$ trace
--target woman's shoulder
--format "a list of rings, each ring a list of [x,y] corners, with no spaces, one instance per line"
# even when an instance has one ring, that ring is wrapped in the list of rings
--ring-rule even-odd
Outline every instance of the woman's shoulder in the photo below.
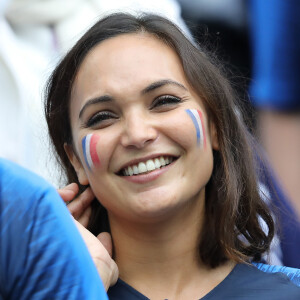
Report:
[[[300,299],[300,270],[297,269],[259,264],[247,265],[249,264],[237,264],[230,274],[213,290],[203,298],[203,300],[214,299],[231,299],[236,298],[245,300],[248,299],[253,299],[254,294],[256,300],[269,299]]]
[[[263,273],[268,273],[277,274],[281,276],[287,277],[292,283],[300,287],[300,269],[293,268],[289,267],[283,266],[270,265],[261,263],[253,263],[254,266],[259,270],[265,272]]]

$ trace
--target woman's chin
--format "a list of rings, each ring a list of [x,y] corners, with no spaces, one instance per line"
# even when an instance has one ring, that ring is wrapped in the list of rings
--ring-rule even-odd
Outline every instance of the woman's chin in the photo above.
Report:
[[[144,198],[136,203],[132,207],[131,213],[132,219],[139,220],[139,222],[148,223],[156,223],[166,221],[171,218],[175,217],[182,209],[183,203],[174,197],[157,197],[153,198]]]

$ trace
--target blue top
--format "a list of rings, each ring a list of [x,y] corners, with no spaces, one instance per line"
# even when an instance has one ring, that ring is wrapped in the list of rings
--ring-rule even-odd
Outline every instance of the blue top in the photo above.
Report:
[[[300,110],[300,100],[299,96],[300,92],[300,40],[299,36],[300,28],[300,0],[250,0],[250,25],[253,49],[253,81],[250,90],[253,102],[258,108],[277,110]]]
[[[95,266],[81,237],[69,213],[62,200],[54,189],[42,179],[34,174],[6,160],[0,159],[0,299],[20,300],[27,299],[108,299]]]
[[[224,280],[205,296],[200,299],[203,300],[230,300],[234,299],[245,300],[263,300],[270,299],[274,300],[278,299],[300,300],[300,287],[295,284],[300,284],[300,270],[291,268],[277,269],[278,267],[273,267],[261,264],[257,264],[257,267],[244,264],[237,264],[227,277]],[[148,300],[148,298],[123,281],[119,279],[116,284],[108,290],[108,295],[110,300]],[[290,279],[291,277],[295,282],[294,284]],[[281,273],[272,273],[274,272],[283,272]],[[260,267],[263,271],[259,270]]]

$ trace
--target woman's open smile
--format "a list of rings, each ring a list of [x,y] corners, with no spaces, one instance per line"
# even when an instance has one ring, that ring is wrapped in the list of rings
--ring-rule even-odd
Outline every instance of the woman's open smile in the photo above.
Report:
[[[122,168],[121,173],[125,180],[136,183],[146,183],[156,179],[167,171],[171,168],[178,158],[170,155],[153,155],[153,158],[148,158],[140,159],[135,162],[130,163],[128,167]]]
[[[159,169],[161,169],[172,163],[177,158],[173,156],[169,155],[153,155],[153,159],[152,157],[137,159],[136,160],[129,163],[128,162],[128,166],[122,167],[121,172],[120,170],[120,175],[127,176],[131,176],[143,174],[152,172],[153,171]]]

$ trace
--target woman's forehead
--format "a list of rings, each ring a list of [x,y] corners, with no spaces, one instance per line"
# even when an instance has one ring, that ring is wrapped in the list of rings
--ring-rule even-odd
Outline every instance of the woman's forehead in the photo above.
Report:
[[[126,73],[138,66],[137,70],[143,71],[140,67],[153,66],[152,70],[160,71],[168,64],[167,66],[181,68],[181,63],[179,58],[175,51],[160,40],[149,34],[141,33],[136,34],[124,34],[106,40],[97,45],[88,53],[81,66],[79,72],[83,69],[87,69],[90,71],[96,70],[99,72],[105,72],[109,73],[114,72],[119,73],[122,71]]]
[[[133,48],[140,48],[138,49],[149,47],[164,47],[171,48],[165,44],[162,40],[150,33],[144,32],[137,32],[135,33],[127,33],[114,36],[102,41],[96,45],[89,51],[88,56],[94,55],[101,50],[102,53],[107,55],[112,51],[120,53],[130,50],[130,46],[133,46]]]
[[[122,90],[122,87],[141,85],[140,88],[154,81],[165,79],[173,79],[187,85],[187,82],[180,59],[175,51],[157,38],[147,33],[137,33],[133,34],[125,34],[105,40],[93,48],[87,55],[81,65],[72,89],[78,92],[81,88],[86,91],[96,89],[109,89],[102,92],[109,92],[110,88],[115,89],[117,85],[118,90]]]

